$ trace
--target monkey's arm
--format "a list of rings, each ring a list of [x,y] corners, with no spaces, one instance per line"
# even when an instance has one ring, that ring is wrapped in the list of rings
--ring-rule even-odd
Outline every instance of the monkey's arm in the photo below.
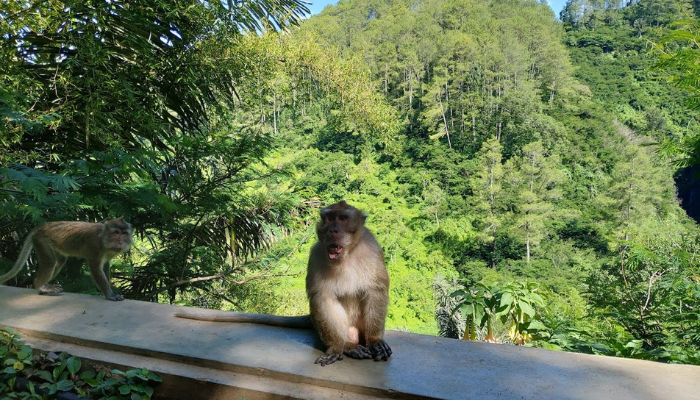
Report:
[[[365,329],[365,335],[367,346],[372,358],[376,361],[385,361],[392,355],[392,350],[383,338],[388,306],[388,296],[385,289],[370,290],[368,294],[363,300],[363,310]]]
[[[109,273],[110,264],[110,260],[104,260],[101,258],[92,258],[88,260],[88,265],[92,276],[95,282],[103,294],[108,300],[117,301],[123,301],[125,297],[115,294],[112,290],[111,285],[109,280],[105,273],[105,269]]]

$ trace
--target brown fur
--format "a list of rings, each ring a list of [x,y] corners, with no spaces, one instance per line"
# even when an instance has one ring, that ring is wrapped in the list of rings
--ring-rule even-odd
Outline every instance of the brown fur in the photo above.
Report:
[[[69,257],[78,257],[86,259],[93,279],[108,300],[119,301],[125,299],[120,295],[113,294],[110,283],[110,263],[111,259],[129,250],[133,240],[131,225],[122,218],[118,218],[102,223],[92,223],[72,221],[49,222],[40,226],[28,235],[18,259],[13,268],[7,274],[0,276],[0,284],[17,275],[26,262],[32,249],[36,249],[38,265],[36,276],[34,280],[34,287],[39,290],[40,294],[54,294],[62,292],[60,286],[47,284],[56,277]]]
[[[393,352],[383,339],[388,303],[389,278],[383,257],[383,253],[374,236],[364,225],[366,217],[361,211],[342,201],[321,210],[321,219],[316,226],[318,242],[312,247],[309,258],[306,285],[310,306],[310,316],[282,317],[258,314],[236,313],[226,313],[212,316],[189,314],[184,312],[176,313],[177,317],[211,321],[234,322],[246,322],[300,328],[314,327],[328,350],[314,362],[324,366],[343,359],[343,355],[360,359],[387,360]]]

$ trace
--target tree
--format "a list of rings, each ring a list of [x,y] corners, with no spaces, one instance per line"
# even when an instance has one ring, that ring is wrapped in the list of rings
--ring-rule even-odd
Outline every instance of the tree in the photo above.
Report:
[[[445,211],[446,207],[446,194],[436,183],[431,181],[426,186],[423,191],[423,198],[426,205],[426,211],[434,215],[437,229],[440,227],[439,214]]]
[[[20,154],[33,159],[35,154],[48,163],[55,143],[61,143],[62,158],[79,158],[84,151],[103,150],[116,145],[131,148],[149,145],[160,150],[169,148],[168,139],[179,133],[201,132],[213,114],[234,106],[237,99],[235,83],[246,76],[245,52],[239,52],[240,58],[222,58],[219,52],[238,44],[242,34],[298,23],[307,9],[300,0],[270,0],[248,1],[234,5],[229,1],[189,1],[174,3],[157,0],[139,2],[127,0],[90,2],[68,0],[58,3],[34,2],[27,6],[12,2],[0,24],[0,29],[4,34],[0,43],[3,60],[0,71],[13,95],[24,101],[5,122],[4,131],[20,130],[24,136],[22,143],[13,144],[13,158],[21,160]],[[27,130],[13,118],[14,113],[43,116],[47,130]]]
[[[699,362],[697,340],[700,333],[697,328],[698,308],[697,257],[697,236],[663,232],[664,228],[660,226],[653,237],[640,237],[617,247],[616,257],[600,271],[592,275],[589,282],[589,290],[594,307],[593,312],[621,326],[637,340],[641,340],[643,349],[652,352],[645,357],[653,356],[683,359],[694,352],[695,362]]]
[[[300,21],[307,8],[298,0],[266,0],[236,3],[228,2],[99,1],[89,2],[67,0],[59,2],[8,3],[1,18],[0,69],[3,91],[0,140],[3,144],[0,201],[3,223],[0,233],[10,250],[2,254],[15,255],[13,243],[35,224],[47,219],[96,220],[123,214],[148,241],[142,251],[149,255],[131,265],[122,263],[114,275],[130,297],[155,300],[164,292],[172,302],[177,290],[196,283],[206,290],[210,281],[241,272],[247,258],[274,240],[276,227],[287,225],[292,199],[288,196],[266,198],[246,189],[246,183],[263,174],[248,169],[260,160],[271,144],[256,122],[232,120],[232,109],[242,113],[252,110],[253,82],[266,81],[278,63],[274,41],[256,36],[268,30],[285,28]],[[237,263],[223,261],[235,253]]]
[[[609,190],[609,195],[616,209],[616,225],[619,230],[618,237],[626,241],[631,240],[634,231],[640,226],[640,222],[663,211],[660,209],[664,197],[670,195],[667,191],[666,186],[663,181],[663,170],[655,168],[646,150],[635,146],[623,146],[624,159],[615,165],[612,175],[612,181]]]
[[[547,228],[551,227],[551,221],[563,218],[573,213],[563,210],[557,210],[555,201],[561,198],[562,194],[558,186],[564,179],[558,156],[546,156],[544,147],[540,141],[535,141],[524,146],[521,151],[522,155],[511,158],[508,162],[506,168],[506,178],[509,182],[509,188],[514,194],[513,210],[515,219],[513,224],[520,232],[520,236],[524,236],[526,247],[526,263],[530,265],[531,246],[537,246],[547,233]]]
[[[663,37],[660,41],[653,45],[658,55],[658,61],[653,67],[657,70],[662,72],[672,84],[690,93],[690,97],[686,101],[686,105],[692,110],[700,110],[700,70],[698,66],[700,61],[700,27],[696,20],[678,21],[672,24],[676,28]],[[680,141],[672,140],[667,140],[661,143],[659,150],[661,154],[675,159],[673,163],[680,167],[688,167],[700,165],[700,135],[696,132],[684,136]]]
[[[497,260],[497,238],[503,223],[505,210],[502,203],[502,179],[504,175],[503,167],[501,163],[502,155],[501,156],[502,147],[497,138],[493,137],[484,143],[477,156],[478,163],[481,167],[474,175],[471,181],[474,205],[476,209],[483,213],[484,217],[481,221],[483,232],[483,240],[491,244],[491,258],[489,263],[492,268],[496,268]]]

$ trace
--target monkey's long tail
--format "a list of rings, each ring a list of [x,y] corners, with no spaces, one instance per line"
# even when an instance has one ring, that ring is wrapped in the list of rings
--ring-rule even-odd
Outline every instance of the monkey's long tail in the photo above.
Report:
[[[34,232],[33,232],[28,235],[26,239],[23,247],[18,259],[12,269],[7,273],[1,276],[0,277],[0,284],[1,284],[17,275],[23,266],[25,265],[33,246],[32,239]]]
[[[190,312],[181,312],[176,312],[175,317],[189,319],[213,322],[226,322],[249,323],[301,329],[309,329],[313,328],[310,315],[300,316],[295,316],[291,317],[249,313],[222,311],[215,312],[209,311],[200,313]]]

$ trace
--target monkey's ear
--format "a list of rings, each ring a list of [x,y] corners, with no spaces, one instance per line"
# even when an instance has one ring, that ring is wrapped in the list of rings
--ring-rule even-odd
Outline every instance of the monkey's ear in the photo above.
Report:
[[[123,216],[121,217],[120,217],[116,220],[118,221],[122,224],[123,228],[124,229],[129,230],[127,229],[131,229],[131,224],[125,220]]]

